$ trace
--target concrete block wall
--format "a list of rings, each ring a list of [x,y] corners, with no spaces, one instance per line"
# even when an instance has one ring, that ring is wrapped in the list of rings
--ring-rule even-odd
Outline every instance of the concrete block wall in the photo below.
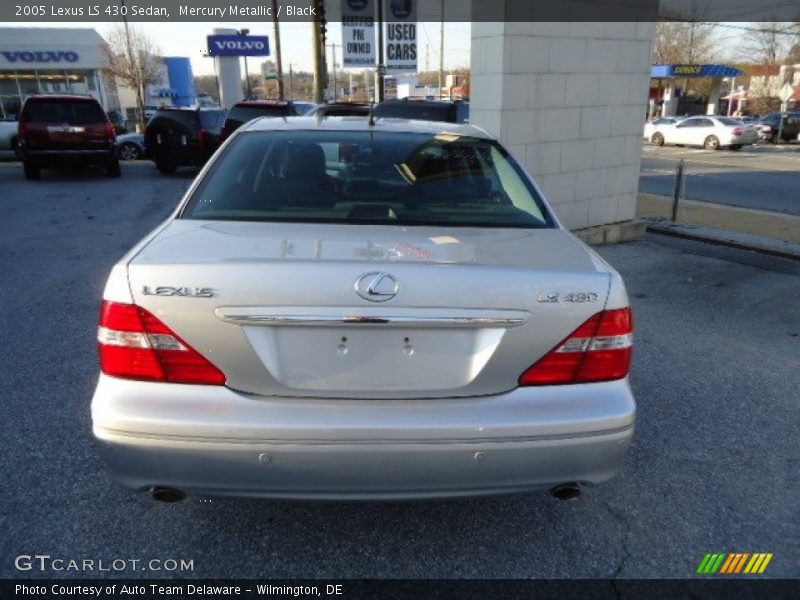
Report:
[[[641,136],[647,108],[652,40],[655,32],[655,23],[551,23],[531,22],[485,23],[475,22],[472,26],[470,121],[495,134],[533,174],[564,224],[573,229],[624,221],[634,217],[641,156]]]

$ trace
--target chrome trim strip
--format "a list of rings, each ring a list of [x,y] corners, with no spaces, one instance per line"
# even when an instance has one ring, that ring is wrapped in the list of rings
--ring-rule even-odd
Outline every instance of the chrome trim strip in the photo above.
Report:
[[[475,317],[415,317],[393,316],[365,316],[361,315],[329,316],[272,315],[256,314],[249,315],[241,314],[224,314],[219,316],[224,321],[241,325],[347,325],[377,325],[407,327],[502,327],[507,328],[521,325],[527,320],[523,318]]]

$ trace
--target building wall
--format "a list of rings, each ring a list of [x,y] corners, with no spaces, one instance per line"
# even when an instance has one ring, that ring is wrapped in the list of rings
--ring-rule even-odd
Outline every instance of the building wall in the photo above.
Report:
[[[472,27],[470,122],[481,126],[496,135],[533,174],[564,224],[572,229],[623,221],[634,217],[640,167],[643,126],[647,110],[652,42],[656,23],[553,23],[475,22]]]

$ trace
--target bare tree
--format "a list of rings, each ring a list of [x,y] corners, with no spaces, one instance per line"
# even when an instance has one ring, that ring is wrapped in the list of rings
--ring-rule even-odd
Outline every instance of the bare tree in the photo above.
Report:
[[[135,91],[139,125],[143,130],[145,123],[145,91],[148,86],[158,81],[160,71],[162,67],[160,52],[153,39],[139,29],[126,23],[125,25],[116,25],[107,34],[102,52],[103,68],[104,72]]]
[[[655,64],[683,64],[708,61],[712,59],[718,46],[717,41],[717,26],[713,23],[705,23],[690,21],[662,21],[657,23],[654,44],[653,60]]]
[[[743,55],[753,62],[768,65],[778,64],[784,57],[788,48],[790,24],[783,22],[761,22],[744,34],[741,50]]]

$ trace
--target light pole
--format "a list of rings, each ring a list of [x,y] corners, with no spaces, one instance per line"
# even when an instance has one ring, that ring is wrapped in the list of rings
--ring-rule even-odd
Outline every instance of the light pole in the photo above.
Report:
[[[244,65],[246,84],[247,95],[247,99],[251,99],[252,93],[251,88],[251,84],[249,79],[248,66],[248,58],[246,54],[244,57]],[[244,36],[249,35],[250,31],[247,27],[238,31],[238,34]]]
[[[278,85],[278,99],[282,101],[285,99],[283,75],[281,49],[280,28],[277,13],[278,15],[277,0],[272,0],[273,15],[273,19],[275,39],[276,72]]]

